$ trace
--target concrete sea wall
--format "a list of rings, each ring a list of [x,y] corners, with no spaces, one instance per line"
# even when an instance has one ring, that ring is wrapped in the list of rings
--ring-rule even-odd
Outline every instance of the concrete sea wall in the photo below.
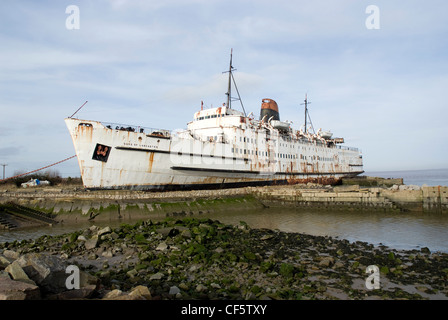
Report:
[[[363,188],[357,185],[346,185],[333,187],[312,189],[297,185],[297,186],[258,188],[254,191],[254,196],[260,200],[269,202],[270,205],[276,204],[281,205],[292,205],[302,207],[307,207],[327,209],[365,209],[401,211],[432,212],[448,213],[448,187],[437,186],[433,187],[397,186],[389,188],[382,188],[378,187],[368,188]]]
[[[381,187],[361,187],[357,185],[325,186],[310,184],[300,185],[254,187],[214,190],[204,190],[161,192],[117,191],[87,191],[79,189],[69,189],[45,188],[30,190],[0,190],[0,203],[14,202],[27,207],[36,209],[55,215],[55,219],[68,220],[105,219],[147,217],[186,216],[221,210],[248,209],[262,208],[269,206],[290,206],[314,209],[369,210],[431,212],[448,213],[448,187],[436,187],[394,186],[389,188]]]
[[[50,188],[45,189],[0,191],[0,204],[6,204],[12,202],[47,213],[51,213],[57,221],[81,221],[90,219],[101,220],[114,220],[120,218],[142,218],[199,215],[204,213],[245,208],[264,208],[263,203],[257,200],[246,188],[214,190],[201,190],[166,192],[118,191],[93,191]]]

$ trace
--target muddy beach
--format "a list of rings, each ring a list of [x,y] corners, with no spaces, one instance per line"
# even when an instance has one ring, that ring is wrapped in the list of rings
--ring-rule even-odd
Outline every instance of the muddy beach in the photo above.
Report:
[[[351,242],[326,236],[315,236],[264,229],[253,229],[243,222],[238,225],[226,225],[213,219],[191,218],[171,218],[155,223],[148,220],[113,228],[92,226],[72,233],[56,236],[43,236],[34,240],[24,240],[0,244],[0,279],[12,287],[1,285],[0,296],[4,299],[75,299],[127,300],[140,299],[163,300],[241,300],[396,300],[400,299],[423,300],[448,300],[448,253],[431,252],[427,249],[403,251],[361,242]],[[35,275],[36,263],[32,259],[43,261],[49,257],[53,258],[52,266],[57,265],[63,285],[68,275],[64,272],[67,266],[76,265],[89,280],[84,288],[68,290],[65,285],[50,290],[45,285],[45,281]],[[13,292],[12,284],[19,282],[26,283],[33,294],[27,296],[25,289],[18,289],[21,293]],[[369,266],[376,266],[378,289],[367,288],[374,283],[372,274],[365,272]],[[21,267],[25,274],[12,273],[12,265]]]

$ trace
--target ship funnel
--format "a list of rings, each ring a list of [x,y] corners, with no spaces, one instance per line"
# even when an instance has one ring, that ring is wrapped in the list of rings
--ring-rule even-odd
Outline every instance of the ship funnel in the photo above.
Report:
[[[274,100],[270,99],[263,99],[262,102],[260,116],[260,120],[262,120],[264,116],[266,121],[272,117],[272,120],[280,120],[279,115],[278,106],[276,102]]]

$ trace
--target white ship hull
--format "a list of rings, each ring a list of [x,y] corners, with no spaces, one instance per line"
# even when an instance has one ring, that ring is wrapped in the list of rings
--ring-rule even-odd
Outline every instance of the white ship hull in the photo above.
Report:
[[[127,127],[107,126],[98,121],[82,120],[70,118],[65,119],[74,144],[84,186],[89,189],[131,189],[146,190],[157,189],[208,188],[309,181],[330,181],[362,173],[362,157],[357,149],[342,147],[321,139],[302,136],[298,133],[285,135],[266,123],[245,117],[237,111],[223,107],[198,112],[195,116],[195,120],[188,124],[188,130],[176,133],[150,130],[140,127]]]

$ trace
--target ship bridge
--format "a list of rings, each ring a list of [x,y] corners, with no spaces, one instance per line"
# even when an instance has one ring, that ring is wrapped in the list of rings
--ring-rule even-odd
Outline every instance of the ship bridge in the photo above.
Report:
[[[218,128],[224,126],[231,126],[240,124],[240,118],[244,116],[243,112],[223,106],[219,107],[201,110],[195,113],[192,121],[188,123],[188,129],[193,130],[209,128]]]
[[[210,119],[217,118],[234,115],[241,116],[245,116],[242,112],[223,106],[222,107],[212,108],[199,111],[194,114],[194,120],[192,121],[197,121]]]

